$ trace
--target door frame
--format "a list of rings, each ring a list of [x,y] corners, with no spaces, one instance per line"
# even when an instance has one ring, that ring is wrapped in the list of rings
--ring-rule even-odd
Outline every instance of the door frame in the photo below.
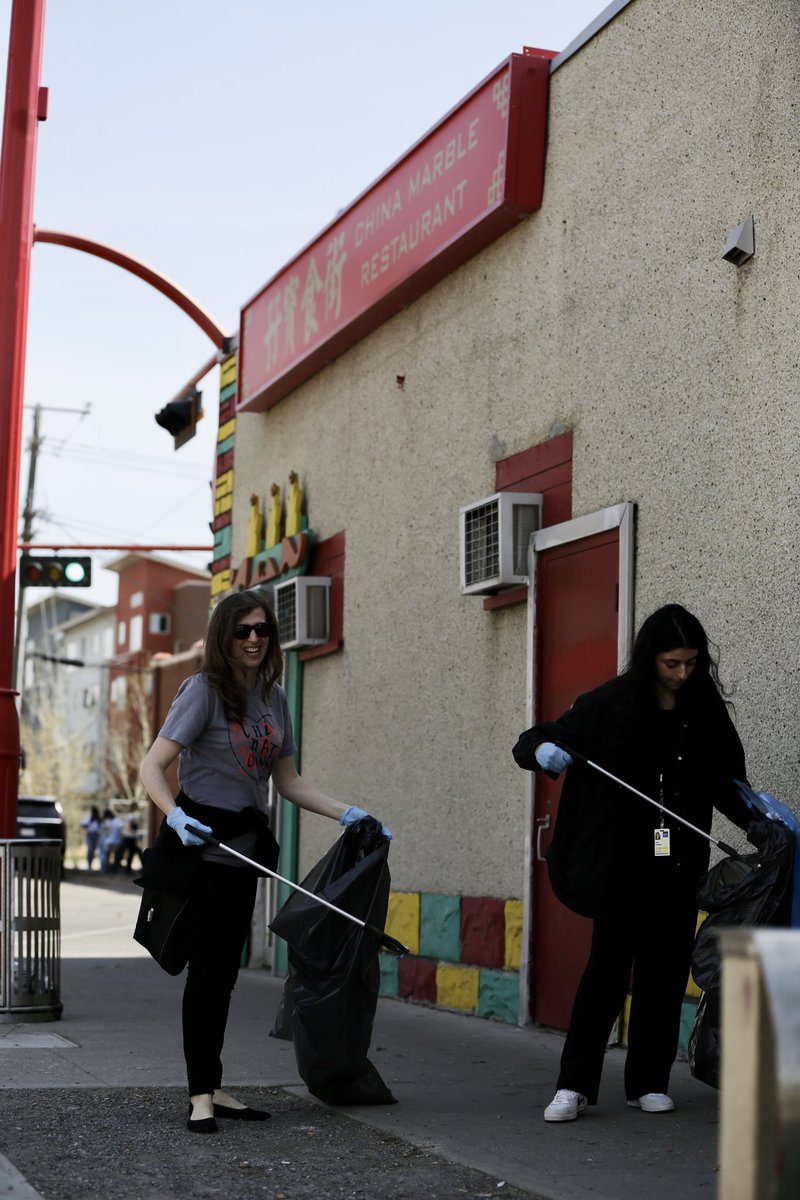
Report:
[[[535,687],[537,665],[536,648],[537,606],[537,555],[546,550],[617,528],[619,532],[619,577],[617,671],[621,672],[626,664],[631,642],[633,617],[635,503],[628,501],[539,530],[531,535],[528,551],[528,568],[526,719],[528,729],[537,722],[537,698]],[[531,1023],[529,978],[533,924],[534,819],[536,795],[536,772],[531,772],[528,779],[525,817],[522,944],[521,950],[518,1024],[523,1025]]]

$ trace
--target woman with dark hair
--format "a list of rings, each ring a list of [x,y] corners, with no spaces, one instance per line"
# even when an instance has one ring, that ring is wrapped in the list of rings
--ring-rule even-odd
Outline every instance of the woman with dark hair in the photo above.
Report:
[[[689,972],[697,916],[696,885],[708,866],[709,842],[573,758],[561,745],[571,747],[706,832],[710,831],[714,807],[744,830],[752,819],[733,782],[746,779],[744,751],[729,714],[706,633],[698,619],[679,604],[669,604],[650,615],[640,629],[625,673],[578,698],[570,710],[554,721],[543,721],[521,735],[513,751],[519,767],[545,771],[553,780],[566,769],[553,840],[547,854],[550,882],[557,897],[569,908],[594,920],[590,957],[577,991],[563,1051],[556,1095],[543,1116],[549,1122],[574,1120],[588,1104],[596,1104],[607,1042],[632,980],[625,1086],[628,1105],[656,1114],[674,1110],[668,1093],[669,1075],[677,1052],[682,1004]]]
[[[183,1037],[190,1101],[188,1129],[201,1133],[216,1133],[216,1118],[263,1121],[270,1114],[251,1109],[222,1090],[221,1054],[230,1000],[252,916],[258,873],[218,848],[205,846],[197,832],[212,833],[232,848],[274,870],[279,852],[266,815],[266,791],[270,776],[281,796],[305,809],[348,825],[367,815],[364,810],[338,802],[297,773],[294,763],[295,746],[286,695],[278,681],[284,668],[276,618],[265,596],[258,590],[229,594],[215,608],[210,619],[200,671],[182,683],[156,740],[142,763],[141,778],[151,798],[166,815],[154,851],[191,895],[198,928],[203,927],[190,952],[183,1001]],[[177,758],[180,793],[175,799],[165,771]]]

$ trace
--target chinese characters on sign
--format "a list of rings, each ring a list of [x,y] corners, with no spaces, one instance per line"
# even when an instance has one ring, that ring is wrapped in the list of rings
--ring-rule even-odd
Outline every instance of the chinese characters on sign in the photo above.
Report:
[[[548,57],[514,55],[468,96],[243,308],[241,321],[239,410],[267,408],[346,349],[541,204],[548,69]]]

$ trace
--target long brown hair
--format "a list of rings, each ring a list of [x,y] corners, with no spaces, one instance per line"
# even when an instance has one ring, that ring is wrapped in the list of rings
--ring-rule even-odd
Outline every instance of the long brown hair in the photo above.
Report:
[[[258,607],[264,611],[269,630],[269,642],[266,655],[258,668],[258,681],[262,700],[267,701],[272,687],[283,673],[283,654],[280,646],[277,621],[266,594],[258,589],[233,592],[221,600],[212,612],[205,640],[201,668],[209,684],[221,699],[227,720],[243,720],[246,709],[246,696],[244,687],[232,669],[230,652],[234,627],[249,613]]]

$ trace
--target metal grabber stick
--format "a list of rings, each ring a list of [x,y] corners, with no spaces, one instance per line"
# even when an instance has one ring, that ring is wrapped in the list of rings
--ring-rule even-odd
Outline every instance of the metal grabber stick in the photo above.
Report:
[[[721,840],[714,837],[663,805],[614,775],[601,766],[566,744],[560,741],[555,743],[576,761],[595,770],[623,788],[642,799],[665,814],[669,816],[707,840],[727,855],[735,859],[741,859],[742,855],[736,850]]]
[[[193,827],[190,831],[207,844],[217,847],[238,858],[249,866],[297,891],[361,927],[368,933],[376,938],[380,944],[400,958],[405,956],[410,952],[403,944],[375,926],[334,905],[330,902],[266,867],[245,856],[212,835],[203,832]]]

